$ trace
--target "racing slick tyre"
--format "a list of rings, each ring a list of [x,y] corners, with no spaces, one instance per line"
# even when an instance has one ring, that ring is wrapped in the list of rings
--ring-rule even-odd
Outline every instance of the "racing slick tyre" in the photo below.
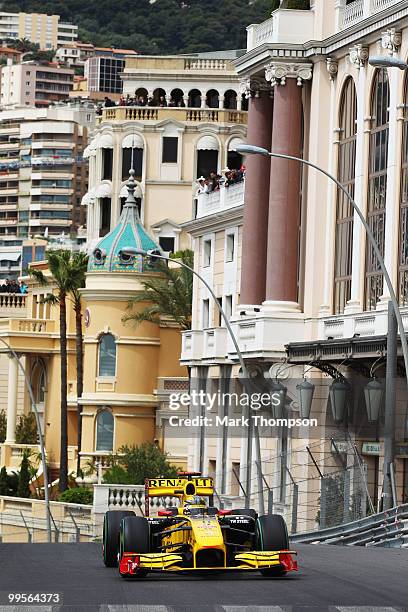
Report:
[[[118,563],[117,555],[118,551],[119,533],[121,520],[125,517],[134,516],[134,511],[107,511],[104,516],[103,531],[103,560],[106,567],[116,567]]]
[[[262,551],[277,551],[289,549],[289,541],[286,523],[282,516],[271,514],[258,517],[256,524],[256,549]],[[275,577],[284,576],[287,572],[280,567],[259,570],[264,577]]]
[[[121,522],[120,526],[119,543],[119,558],[121,558],[125,552],[146,553],[150,553],[150,528],[146,517],[133,516],[126,516]],[[131,576],[121,576],[127,579],[132,579],[145,576],[148,572],[142,569],[137,571],[137,573]]]

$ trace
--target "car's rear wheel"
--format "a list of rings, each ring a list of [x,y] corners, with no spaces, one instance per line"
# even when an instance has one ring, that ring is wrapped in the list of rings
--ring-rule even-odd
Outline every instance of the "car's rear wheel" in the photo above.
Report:
[[[150,553],[150,528],[147,519],[143,517],[133,516],[123,518],[120,526],[119,543],[119,556],[121,560],[124,553]],[[137,572],[127,578],[136,578],[145,576],[148,572],[145,570],[138,570]]]
[[[116,511],[108,511],[105,513],[103,527],[103,560],[106,567],[116,567],[118,563],[117,555],[118,553],[119,533],[121,520],[126,517],[135,515],[133,511]]]
[[[289,549],[289,541],[286,523],[282,516],[270,514],[258,517],[256,524],[256,549],[262,551],[277,551]],[[280,567],[260,570],[262,575],[266,577],[277,577],[286,575],[286,571]]]

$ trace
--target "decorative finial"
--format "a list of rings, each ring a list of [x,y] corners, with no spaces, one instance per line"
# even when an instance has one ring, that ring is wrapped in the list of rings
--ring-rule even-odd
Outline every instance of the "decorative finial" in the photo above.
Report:
[[[136,208],[136,201],[134,196],[134,192],[136,187],[136,182],[134,176],[135,176],[135,172],[133,168],[132,167],[129,171],[129,178],[126,184],[128,191],[128,195],[126,199],[124,207],[125,206],[129,207],[131,206],[135,206]]]

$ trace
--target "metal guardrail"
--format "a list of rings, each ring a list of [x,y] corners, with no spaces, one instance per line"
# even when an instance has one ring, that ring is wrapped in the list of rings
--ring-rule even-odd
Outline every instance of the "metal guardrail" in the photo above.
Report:
[[[291,536],[291,541],[295,543],[321,543],[342,545],[375,546],[402,546],[408,543],[408,504],[404,504],[385,511],[348,523],[316,531],[298,534]]]

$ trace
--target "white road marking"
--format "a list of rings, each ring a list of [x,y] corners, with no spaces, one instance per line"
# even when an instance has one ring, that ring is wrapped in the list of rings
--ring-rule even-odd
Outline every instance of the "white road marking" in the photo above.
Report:
[[[335,610],[339,612],[399,612],[398,608],[391,607],[371,606],[335,606]]]
[[[122,605],[104,605],[100,607],[100,612],[167,612],[168,610],[167,606],[161,605],[138,604],[134,604],[128,605],[124,604]]]
[[[259,606],[255,605],[245,606],[238,605],[234,606],[227,605],[223,605],[222,608],[227,612],[284,612],[292,607],[290,606],[283,608],[279,606]]]

